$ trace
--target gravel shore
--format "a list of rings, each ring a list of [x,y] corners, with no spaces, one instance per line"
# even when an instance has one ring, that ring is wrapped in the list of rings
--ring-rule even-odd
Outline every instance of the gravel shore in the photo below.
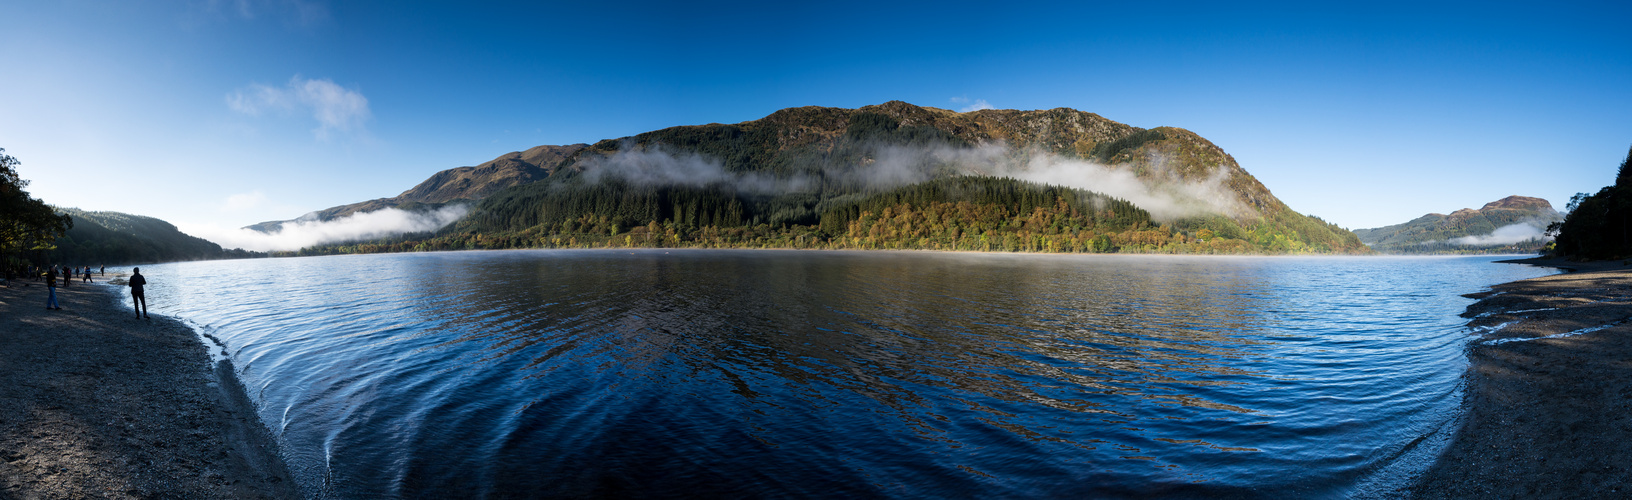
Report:
[[[45,310],[46,289],[42,282],[0,287],[0,499],[82,498],[299,498],[299,493],[227,362],[213,363],[204,343],[191,329],[171,318],[135,319],[123,287],[103,283],[78,283],[56,289],[63,310]]]
[[[1436,463],[1419,477],[1408,493],[1415,498],[1632,498],[1632,320],[1632,267],[1621,262],[1577,263],[1529,259],[1519,262],[1567,268],[1574,272],[1507,283],[1468,297],[1480,299],[1463,314],[1481,336],[1470,345],[1462,425]]]

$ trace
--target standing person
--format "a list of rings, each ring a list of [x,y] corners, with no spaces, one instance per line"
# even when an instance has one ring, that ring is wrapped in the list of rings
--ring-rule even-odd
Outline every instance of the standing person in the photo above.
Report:
[[[137,317],[141,318],[145,316],[149,319],[151,318],[146,313],[147,309],[147,305],[143,288],[146,283],[145,277],[141,275],[138,268],[133,268],[133,274],[128,281],[135,304],[140,306],[136,308]]]
[[[83,278],[84,282],[92,282],[92,277],[90,268],[87,265],[83,270]]]
[[[48,290],[48,298],[46,306],[47,310],[60,310],[55,294],[56,280],[55,269],[45,273],[45,279]]]
[[[105,265],[101,265],[99,271],[99,276],[105,276]]]
[[[69,266],[62,266],[59,270],[61,274],[63,280],[62,285],[65,289],[71,285],[72,275]]]

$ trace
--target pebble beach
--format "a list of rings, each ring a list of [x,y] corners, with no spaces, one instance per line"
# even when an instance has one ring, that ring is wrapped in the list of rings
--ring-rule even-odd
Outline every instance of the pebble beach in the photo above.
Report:
[[[56,289],[62,310],[47,310],[45,283],[14,281],[0,289],[0,499],[108,498],[221,498],[276,499],[300,497],[272,441],[227,363],[214,363],[200,338],[183,323],[167,317],[135,319],[125,288],[98,277],[98,283],[79,282]]]
[[[1495,285],[1487,292],[1467,295],[1478,300],[1464,314],[1479,337],[1470,344],[1462,422],[1450,445],[1410,490],[1410,497],[1436,499],[1511,498],[1621,498],[1632,496],[1632,360],[1632,267],[1620,262],[1576,263],[1556,260],[1528,259],[1516,262],[1565,268],[1573,272]]]

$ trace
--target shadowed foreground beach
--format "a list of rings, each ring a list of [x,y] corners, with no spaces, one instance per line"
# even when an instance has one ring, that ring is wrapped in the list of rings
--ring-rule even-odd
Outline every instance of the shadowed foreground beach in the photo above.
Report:
[[[122,287],[76,282],[69,288],[57,288],[62,311],[45,310],[46,290],[42,283],[0,287],[0,499],[66,498],[295,498],[299,496],[270,439],[227,364],[213,364],[204,345],[187,326],[168,318],[138,319],[116,300],[129,300]]]
[[[1417,498],[1618,498],[1632,495],[1632,353],[1632,268],[1618,261],[1586,264],[1531,259],[1519,262],[1577,269],[1573,272],[1492,286],[1489,292],[1467,295],[1480,300],[1466,309],[1470,326],[1483,334],[1469,346],[1469,368],[1462,426],[1437,462],[1418,479],[1411,492]]]

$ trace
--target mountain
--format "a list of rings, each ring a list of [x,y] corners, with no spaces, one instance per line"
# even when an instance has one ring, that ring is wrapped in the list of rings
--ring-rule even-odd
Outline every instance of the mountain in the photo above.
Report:
[[[1477,210],[1464,208],[1448,214],[1431,213],[1405,223],[1377,228],[1353,230],[1360,240],[1378,251],[1388,253],[1538,253],[1545,244],[1543,234],[1549,224],[1563,220],[1563,216],[1545,199],[1520,196],[1511,196],[1489,203]]]
[[[182,233],[170,223],[155,218],[116,212],[97,212],[57,207],[56,212],[72,217],[73,225],[65,234],[54,242],[56,248],[47,252],[49,262],[73,265],[115,265],[251,257],[265,255],[236,249],[224,250],[217,244]]]
[[[1369,249],[1347,230],[1291,210],[1219,147],[1190,131],[1172,127],[1142,129],[1073,109],[951,111],[895,101],[856,109],[817,107],[788,108],[748,122],[674,127],[600,142],[566,153],[543,180],[510,185],[481,199],[470,214],[433,237],[337,247],[326,251],[394,251],[427,249],[604,246],[657,246],[964,249],[1035,251],[1117,251],[1219,253],[1369,253]]]
[[[562,161],[588,145],[575,144],[566,146],[543,145],[519,152],[511,152],[476,166],[459,167],[438,172],[418,185],[392,198],[382,198],[315,211],[293,220],[261,222],[245,228],[269,233],[277,231],[286,223],[300,221],[326,221],[359,213],[371,212],[386,208],[397,208],[410,211],[417,211],[439,207],[445,203],[479,200],[503,188],[542,180],[554,172]]]

